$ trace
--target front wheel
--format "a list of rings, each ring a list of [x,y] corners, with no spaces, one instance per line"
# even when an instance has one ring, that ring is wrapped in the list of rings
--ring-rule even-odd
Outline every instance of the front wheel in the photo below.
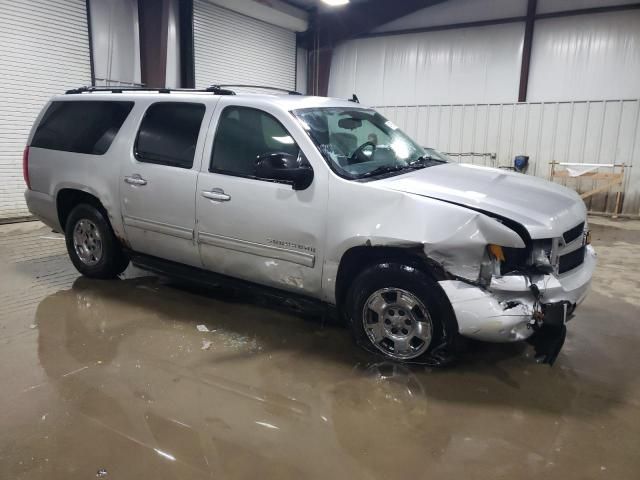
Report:
[[[76,269],[85,276],[96,278],[114,278],[125,270],[129,263],[129,259],[123,251],[109,224],[104,212],[88,204],[80,204],[72,210],[67,220],[65,230],[65,237],[68,254]]]
[[[400,263],[381,263],[365,270],[354,281],[349,292],[346,305],[352,331],[357,342],[368,349],[376,351],[393,360],[432,363],[434,359],[433,355],[437,354],[436,363],[445,363],[444,359],[448,357],[447,348],[452,342],[457,330],[454,315],[445,294],[436,282],[428,275],[418,268]]]

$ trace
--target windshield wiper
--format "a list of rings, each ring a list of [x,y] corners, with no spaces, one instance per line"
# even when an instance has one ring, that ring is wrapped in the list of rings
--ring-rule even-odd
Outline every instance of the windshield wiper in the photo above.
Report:
[[[405,166],[401,166],[382,166],[378,167],[371,171],[361,175],[357,178],[365,178],[369,177],[403,170],[409,167]]]
[[[409,165],[413,167],[426,167],[428,163],[432,162],[439,163],[446,163],[446,161],[432,157],[428,155],[424,155],[419,157],[415,160],[411,162],[410,163]]]
[[[373,176],[405,170],[413,170],[425,168],[434,164],[448,163],[446,161],[431,157],[427,155],[424,155],[409,163],[407,165],[383,166],[378,167],[373,170],[358,177],[359,178],[365,178]]]

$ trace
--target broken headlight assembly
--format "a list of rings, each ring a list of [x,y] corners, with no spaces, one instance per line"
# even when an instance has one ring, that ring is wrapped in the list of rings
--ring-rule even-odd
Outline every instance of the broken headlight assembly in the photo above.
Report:
[[[498,245],[492,244],[487,245],[486,251],[481,264],[479,283],[485,286],[489,285],[494,276],[498,277],[504,275],[511,274],[551,274],[557,270],[557,266],[553,254],[553,241],[549,239],[536,241],[525,248],[519,248],[503,247]]]
[[[488,286],[494,276],[501,276],[502,274],[501,264],[506,260],[504,249],[502,246],[493,244],[488,244],[480,268],[479,283],[484,286]]]
[[[553,248],[551,239],[542,241],[535,242],[532,248],[530,265],[534,271],[547,274],[553,273],[556,269],[556,266],[554,265],[552,252]]]

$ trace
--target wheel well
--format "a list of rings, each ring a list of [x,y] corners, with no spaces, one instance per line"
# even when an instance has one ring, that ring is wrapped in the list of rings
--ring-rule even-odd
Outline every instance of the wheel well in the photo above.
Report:
[[[62,230],[65,230],[67,218],[75,206],[82,203],[89,204],[97,208],[106,213],[106,210],[98,198],[84,191],[73,189],[63,189],[58,193],[56,201],[58,217]]]
[[[416,267],[431,276],[436,280],[444,279],[444,273],[441,268],[428,260],[420,246],[412,247],[381,247],[359,246],[347,250],[341,258],[336,280],[336,304],[339,310],[342,310],[347,293],[350,286],[357,275],[367,268],[379,262],[385,262],[404,263]]]

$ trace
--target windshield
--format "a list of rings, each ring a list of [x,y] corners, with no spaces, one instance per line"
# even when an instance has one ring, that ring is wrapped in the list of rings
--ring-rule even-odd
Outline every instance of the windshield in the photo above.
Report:
[[[413,169],[426,167],[446,162],[445,158],[431,150],[420,147],[395,125],[374,110],[357,108],[337,107],[313,108],[296,110],[292,112],[308,133],[330,165],[338,174],[351,179],[357,179],[396,174]]]

